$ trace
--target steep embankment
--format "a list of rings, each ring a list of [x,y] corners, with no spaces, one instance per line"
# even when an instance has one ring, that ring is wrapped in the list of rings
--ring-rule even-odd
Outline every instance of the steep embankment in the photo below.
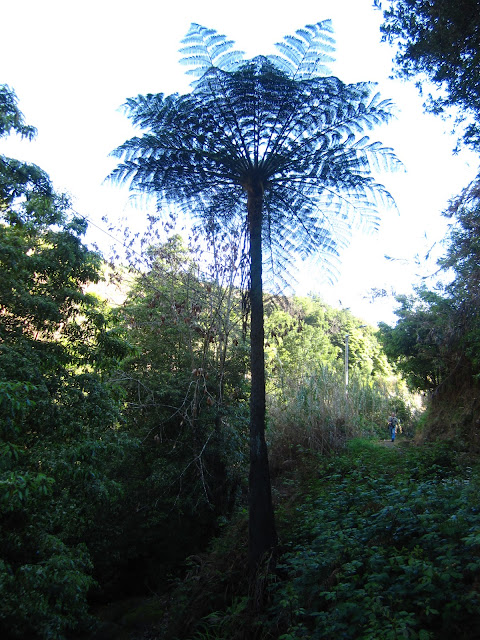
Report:
[[[474,454],[480,454],[480,385],[473,377],[469,371],[459,370],[448,378],[432,395],[430,406],[425,418],[424,428],[419,432],[418,442],[430,441],[455,441],[458,448],[466,447]]]

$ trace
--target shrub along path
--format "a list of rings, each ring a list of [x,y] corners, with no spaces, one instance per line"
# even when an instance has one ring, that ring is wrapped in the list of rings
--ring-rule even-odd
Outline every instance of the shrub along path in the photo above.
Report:
[[[296,510],[295,524],[289,536],[292,543],[281,564],[288,579],[276,586],[274,611],[285,640],[301,637],[324,638],[340,637],[346,640],[387,640],[401,638],[416,640],[480,639],[480,511],[478,505],[480,475],[478,462],[466,460],[448,444],[405,446],[409,441],[401,439],[393,444],[387,441],[376,442],[352,441],[347,452],[322,462],[318,478]]]

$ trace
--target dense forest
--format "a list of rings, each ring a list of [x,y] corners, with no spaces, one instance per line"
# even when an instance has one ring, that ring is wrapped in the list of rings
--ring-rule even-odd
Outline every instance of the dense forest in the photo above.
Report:
[[[294,253],[319,254],[327,270],[358,216],[375,228],[379,208],[393,199],[374,177],[372,166],[398,167],[394,152],[367,138],[364,132],[391,118],[391,104],[373,93],[369,84],[347,85],[323,71],[332,37],[328,23],[318,23],[285,40],[277,56],[244,61],[217,32],[193,24],[182,50],[196,77],[189,95],[143,95],[127,103],[129,117],[144,131],[114,151],[120,162],[111,177],[164,202],[175,202],[194,218],[192,237],[147,235],[140,262],[110,261],[84,243],[87,223],[41,168],[0,154],[0,635],[7,640],[158,640],[339,638],[365,640],[480,638],[479,385],[480,304],[479,291],[480,188],[476,180],[445,207],[451,223],[435,287],[418,286],[414,295],[396,294],[396,325],[368,326],[348,310],[330,307],[319,296],[285,296],[279,283],[287,280]],[[462,86],[440,73],[455,49],[445,44],[444,60],[434,30],[444,31],[442,19],[430,24],[427,4],[460,30],[466,28],[448,2],[389,0],[384,12],[384,37],[404,43],[397,60],[399,73],[432,72],[432,81],[445,81],[442,107],[463,107],[463,143],[477,147],[475,85],[472,78],[468,103],[462,103]],[[15,134],[30,140],[37,132],[24,118],[14,89],[0,84],[0,138]],[[400,422],[395,440],[386,419],[394,411]],[[466,65],[477,48],[458,53]]]

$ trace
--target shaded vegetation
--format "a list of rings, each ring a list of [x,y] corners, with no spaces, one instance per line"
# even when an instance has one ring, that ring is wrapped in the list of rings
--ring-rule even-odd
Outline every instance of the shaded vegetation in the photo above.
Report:
[[[173,608],[179,607],[179,616],[172,612],[169,631],[160,633],[155,637],[210,638],[363,638],[477,638],[480,631],[478,581],[480,567],[479,512],[476,498],[480,479],[478,464],[456,454],[448,443],[416,448],[401,440],[398,448],[383,448],[369,441],[353,440],[343,453],[321,458],[307,454],[299,459],[295,468],[276,487],[279,491],[277,509],[282,552],[277,574],[269,579],[270,604],[263,616],[253,619],[248,615],[246,583],[237,554],[232,555],[232,541],[241,531],[239,523],[234,522],[223,536],[214,542],[211,553],[192,559],[186,577],[173,593]]]
[[[479,150],[480,81],[478,67],[480,9],[476,0],[374,0],[374,5],[383,9],[384,22],[381,28],[385,40],[396,46],[395,69],[398,76],[416,80],[419,91],[426,99],[425,106],[432,113],[446,115],[455,114],[455,132],[462,131],[463,141],[477,151]],[[423,87],[425,80],[430,81],[435,90],[425,95]]]

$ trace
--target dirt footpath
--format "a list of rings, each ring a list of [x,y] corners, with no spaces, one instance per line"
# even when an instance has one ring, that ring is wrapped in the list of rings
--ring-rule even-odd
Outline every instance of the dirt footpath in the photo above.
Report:
[[[377,443],[379,446],[396,448],[401,449],[411,444],[411,440],[403,438],[398,439],[398,436],[394,442],[389,439],[378,440]]]
[[[391,439],[387,439],[378,441],[379,446],[393,447],[397,445],[397,443],[396,442],[392,442]]]

